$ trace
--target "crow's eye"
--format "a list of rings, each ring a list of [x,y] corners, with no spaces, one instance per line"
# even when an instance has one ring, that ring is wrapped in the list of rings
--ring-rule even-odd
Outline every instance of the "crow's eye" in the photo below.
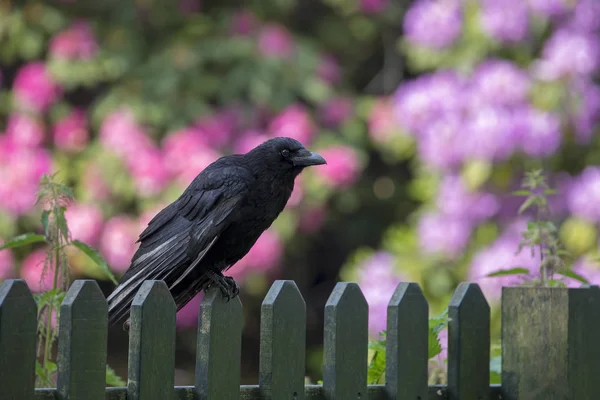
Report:
[[[290,153],[291,152],[287,149],[285,149],[281,151],[281,155],[286,158],[289,157]]]

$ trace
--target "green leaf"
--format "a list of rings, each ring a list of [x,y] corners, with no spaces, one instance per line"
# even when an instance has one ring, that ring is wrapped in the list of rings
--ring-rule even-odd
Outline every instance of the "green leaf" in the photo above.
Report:
[[[386,363],[386,356],[385,345],[382,350],[377,350],[374,355],[368,367],[368,384],[378,384],[385,371]]]
[[[547,189],[543,191],[544,195],[554,195],[558,193],[559,192],[555,189]]]
[[[528,269],[520,267],[515,267],[517,268],[507,269],[503,269],[490,273],[485,276],[490,277],[494,277],[503,276],[514,275],[527,274],[530,272]]]
[[[447,327],[448,319],[448,309],[446,308],[440,315],[435,317],[431,317],[429,320],[429,330],[432,331],[437,335],[446,325]]]
[[[111,281],[116,285],[118,284],[116,279],[110,270],[108,265],[104,259],[100,255],[98,252],[86,244],[82,242],[74,239],[71,243],[85,254],[96,263],[96,265],[100,267],[106,274]]]
[[[537,197],[535,196],[529,196],[525,201],[520,207],[518,211],[518,214],[521,214],[537,202]]]
[[[21,235],[17,236],[10,239],[0,246],[0,250],[11,248],[15,248],[23,246],[34,243],[44,242],[46,240],[44,236],[39,234],[31,233]]]
[[[126,384],[124,380],[116,374],[116,372],[108,365],[106,365],[106,384],[110,386],[118,387],[122,387],[126,386]]]
[[[68,242],[69,238],[69,232],[68,230],[66,218],[65,219],[64,213],[66,209],[65,207],[55,207],[54,210],[54,216],[56,220],[60,233],[63,236],[64,240]]]
[[[562,271],[557,271],[558,274],[574,279],[584,284],[588,284],[590,283],[587,279],[580,275],[569,269]]]
[[[50,211],[48,210],[44,210],[42,213],[41,218],[41,222],[44,229],[44,233],[46,238],[49,238],[49,229],[48,227]]]
[[[516,196],[528,196],[532,194],[532,192],[528,190],[516,190],[518,191],[513,191],[512,194]]]
[[[435,331],[431,329],[429,330],[428,339],[428,355],[429,359],[430,359],[441,353],[442,348],[438,338],[438,333],[434,332]]]

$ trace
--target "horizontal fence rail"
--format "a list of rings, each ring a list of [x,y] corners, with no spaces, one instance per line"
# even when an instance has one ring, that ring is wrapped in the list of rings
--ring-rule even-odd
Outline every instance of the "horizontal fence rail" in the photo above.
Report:
[[[386,371],[385,385],[367,385],[368,305],[359,286],[354,283],[337,283],[325,305],[324,326],[323,385],[305,385],[306,304],[294,281],[275,281],[261,306],[259,383],[252,386],[240,385],[241,345],[243,314],[239,296],[227,302],[217,289],[209,290],[202,300],[198,323],[195,386],[174,387],[176,307],[165,283],[161,281],[145,281],[132,302],[129,348],[128,381],[126,388],[106,388],[104,383],[107,351],[107,302],[94,280],[76,280],[67,293],[60,310],[58,346],[57,388],[35,390],[36,307],[32,294],[23,280],[7,280],[0,284],[0,399],[134,400],[253,399],[420,400],[444,399],[459,400],[494,400],[503,398],[501,386],[489,384],[490,360],[490,308],[478,285],[473,283],[460,283],[449,304],[448,349],[448,386],[428,386],[428,304],[418,284],[401,282],[391,297],[387,312]]]

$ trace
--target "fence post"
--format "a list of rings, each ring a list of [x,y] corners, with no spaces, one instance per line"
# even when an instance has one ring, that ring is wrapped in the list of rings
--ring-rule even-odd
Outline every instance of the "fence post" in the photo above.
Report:
[[[387,310],[386,359],[386,391],[389,399],[398,400],[426,400],[428,393],[428,304],[418,283],[404,283],[399,284],[390,301]]]
[[[305,303],[295,283],[290,280],[278,280],[273,283],[262,304],[261,311],[259,383],[262,399],[289,399],[300,400],[304,398],[305,357],[306,339],[306,308]]]
[[[489,398],[490,382],[490,308],[479,286],[474,283],[460,283],[457,288],[450,302],[448,313],[449,318],[448,327],[448,392],[450,400],[483,400]]]
[[[597,381],[600,373],[600,291],[597,286],[581,288],[503,287],[502,300],[502,384],[506,400],[520,399],[564,399],[591,400],[599,398]]]
[[[150,280],[143,283],[133,300],[131,307],[131,322],[129,344],[128,386],[127,400],[171,400],[174,396],[174,370],[176,327],[176,307],[173,299],[164,281]]]
[[[106,375],[107,338],[107,303],[96,281],[92,280],[76,280],[66,294],[60,309],[60,315],[57,362],[57,391],[60,399],[69,400],[85,399],[94,400],[101,400],[105,399]]]
[[[199,317],[196,357],[195,389],[198,400],[239,399],[240,389],[241,344],[243,321],[242,305],[238,296],[226,302],[217,286],[209,289],[202,300]]]
[[[7,399],[32,399],[34,395],[35,379],[36,345],[37,319],[37,307],[32,295],[24,280],[18,279],[4,280],[0,285],[0,394]]]
[[[326,398],[331,400],[367,399],[367,371],[368,349],[368,305],[362,292],[356,283],[339,282],[334,288],[325,307],[323,378],[323,386]]]

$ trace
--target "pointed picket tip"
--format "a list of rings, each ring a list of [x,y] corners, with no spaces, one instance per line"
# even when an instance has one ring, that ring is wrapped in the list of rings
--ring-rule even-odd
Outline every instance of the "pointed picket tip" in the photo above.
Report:
[[[174,309],[176,307],[172,296],[165,282],[161,280],[150,280],[143,282],[132,302],[132,307],[143,307],[148,302],[157,300],[161,302],[171,303]],[[170,298],[170,301],[166,300]]]
[[[65,295],[62,306],[74,306],[81,303],[97,302],[107,304],[106,300],[98,284],[95,280],[75,280]]]
[[[21,305],[34,308],[37,313],[37,307],[32,294],[26,283],[23,279],[6,279],[0,285],[0,307],[13,301],[19,301]]]
[[[325,305],[326,309],[334,307],[346,308],[351,307],[355,304],[361,306],[368,306],[365,298],[358,284],[353,282],[340,282],[336,284]]]
[[[478,283],[462,282],[457,287],[450,301],[449,306],[451,308],[461,308],[467,306],[473,306],[485,307],[489,310],[489,305]]]
[[[418,302],[424,304],[426,307],[428,304],[423,292],[418,283],[412,282],[401,282],[397,287],[394,292],[387,307],[398,307],[402,306],[408,302],[411,302],[411,307],[413,302]]]
[[[272,285],[262,303],[262,307],[275,305],[276,303],[283,302],[288,302],[302,304],[305,308],[305,302],[295,282],[291,280],[276,280]]]

